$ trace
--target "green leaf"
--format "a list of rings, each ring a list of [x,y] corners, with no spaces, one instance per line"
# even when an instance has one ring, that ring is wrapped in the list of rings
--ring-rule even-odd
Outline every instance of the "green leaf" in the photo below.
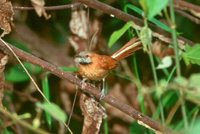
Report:
[[[200,44],[197,44],[193,46],[186,45],[185,50],[185,52],[183,52],[183,58],[186,64],[190,64],[188,63],[200,65]]]
[[[193,124],[195,125],[190,126],[183,134],[198,134],[200,131],[200,121],[198,118],[197,121]]]
[[[16,47],[27,52],[31,52],[31,51],[27,46],[27,44],[21,41],[16,40],[14,39],[10,39],[10,38],[6,40],[7,42]]]
[[[176,77],[175,79],[174,77],[174,82],[179,85],[187,87],[188,83],[188,80],[184,77]]]
[[[44,78],[42,80],[42,89],[44,94],[49,101],[50,99],[50,90],[49,85],[48,74],[46,74]],[[50,114],[45,111],[45,115],[47,122],[48,125],[51,129],[52,125],[52,119],[50,115]]]
[[[148,19],[148,20],[156,25],[166,31],[171,32],[171,29],[168,27],[170,26],[168,26],[162,22],[157,19],[153,17],[153,18]],[[128,13],[128,9],[130,9],[137,13],[138,14],[142,16],[144,13],[141,9],[131,4],[126,4],[124,7],[124,11]]]
[[[109,134],[108,119],[109,118],[105,118],[103,124],[104,130],[104,134]]]
[[[110,47],[112,47],[114,43],[116,43],[117,40],[123,35],[124,35],[124,34],[129,28],[134,26],[134,23],[131,21],[128,22],[120,29],[112,33],[111,37],[109,38],[108,45]]]
[[[147,27],[143,27],[140,32],[140,35],[139,36],[141,41],[143,45],[143,49],[144,51],[148,51],[148,48],[147,50],[148,46],[149,45],[147,44],[152,42],[152,34],[151,29],[150,29]]]
[[[163,9],[168,5],[168,1],[170,0],[140,0],[140,3],[148,19],[150,19],[154,17],[156,15],[160,13],[162,9]]]
[[[22,65],[18,64],[16,65],[15,65],[6,71],[5,75],[5,79],[8,81],[13,82],[22,82],[26,81],[30,79],[24,70],[21,66]],[[42,70],[42,68],[38,66],[25,62],[23,63],[26,68],[29,72],[31,74],[35,74],[33,75],[40,73]]]
[[[78,68],[72,67],[61,67],[62,70],[66,72],[77,72],[78,70]]]
[[[148,12],[148,8],[146,0],[139,0],[139,2],[141,6],[146,14],[146,16]]]
[[[164,108],[169,108],[173,106],[177,101],[179,96],[178,95],[177,91],[173,90],[168,91],[165,95],[162,96],[164,97],[160,98],[163,100],[161,100]]]
[[[189,79],[189,83],[188,81],[189,85],[188,86],[192,88],[200,89],[200,80],[199,82],[200,78],[200,74],[198,73],[194,74],[192,74]]]
[[[15,134],[9,130],[5,128],[6,129],[1,130],[1,133],[4,134]]]
[[[144,134],[148,131],[147,130],[144,126],[140,125],[135,121],[131,124],[130,129],[130,134]]]
[[[42,103],[36,103],[36,106],[42,109],[46,112],[50,114],[53,118],[57,120],[57,121],[64,122],[67,120],[67,116],[63,110],[57,105],[53,103],[49,103],[46,102]]]

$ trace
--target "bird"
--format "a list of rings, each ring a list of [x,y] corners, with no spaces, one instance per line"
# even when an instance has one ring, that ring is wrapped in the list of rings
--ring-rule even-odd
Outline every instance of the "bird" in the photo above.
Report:
[[[104,91],[105,89],[105,79],[111,71],[115,69],[118,65],[121,60],[131,55],[136,51],[142,48],[141,41],[137,38],[132,38],[131,40],[127,42],[124,46],[110,56],[108,55],[104,55],[98,54],[94,52],[90,51],[83,51],[79,53],[79,54],[75,56],[75,64],[77,65],[78,69],[78,73],[83,79],[83,84],[86,80],[99,81],[103,80],[103,89],[101,90],[101,94],[100,99],[104,97],[105,95]]]

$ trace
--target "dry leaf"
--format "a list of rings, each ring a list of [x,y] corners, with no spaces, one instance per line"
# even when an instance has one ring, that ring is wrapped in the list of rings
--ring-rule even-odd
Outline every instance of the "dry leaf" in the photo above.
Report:
[[[3,36],[10,33],[11,31],[11,23],[13,19],[13,15],[14,15],[12,6],[11,2],[9,2],[5,0],[0,0],[0,27],[3,31],[3,33],[1,35],[2,38]]]
[[[74,9],[76,10],[72,10],[72,13],[70,23],[70,28],[71,32],[79,37],[84,39],[88,39],[88,23],[87,14],[85,10],[81,9],[80,10]]]
[[[34,8],[39,17],[43,16],[42,15],[46,18],[44,19],[49,19],[51,16],[47,14],[44,8],[45,2],[44,0],[31,0],[32,5]]]
[[[163,58],[162,57],[161,63],[155,68],[158,69],[165,69],[170,67],[171,65],[172,67],[172,57],[168,56],[167,56]]]

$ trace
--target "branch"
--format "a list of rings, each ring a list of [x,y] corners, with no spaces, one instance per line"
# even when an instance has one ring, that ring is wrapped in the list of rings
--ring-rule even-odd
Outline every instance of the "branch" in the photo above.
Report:
[[[196,12],[200,13],[200,6],[195,5],[191,3],[187,2],[183,0],[174,0],[174,5],[175,7],[180,9],[185,10],[191,11],[192,10]]]
[[[70,8],[77,7],[81,5],[80,3],[75,3],[73,4],[60,5],[56,6],[45,6],[44,9],[47,10],[61,10]],[[16,10],[35,10],[34,7],[24,7],[14,6],[13,9]]]
[[[13,46],[10,46],[17,56],[23,60],[24,60],[33,64],[41,66],[44,69],[49,71],[53,74],[63,79],[67,79],[70,82],[77,85],[80,89],[81,87],[83,91],[92,95],[97,98],[100,98],[100,93],[98,89],[89,84],[83,84],[80,79],[76,78],[75,76],[70,73],[65,72],[60,69],[56,66],[49,63],[40,59],[39,58],[21,50]],[[138,121],[138,123],[146,127],[153,129],[153,130],[162,132],[166,133],[170,133],[170,130],[169,130],[161,125],[159,122],[155,121],[139,112],[130,106],[121,102],[115,98],[109,95],[107,95],[103,100],[107,103],[118,109],[123,112],[130,116]],[[10,52],[6,47],[2,41],[0,39],[0,49],[4,50],[6,52],[11,56]]]
[[[188,13],[179,9],[177,9],[174,11],[185,17],[197,24],[200,24],[200,19],[196,17],[195,17]]]
[[[136,24],[135,28],[139,30],[144,26],[144,24],[142,20],[136,17],[126,13],[120,10],[103,3],[99,1],[95,0],[76,0],[79,2],[85,4],[90,7],[92,8],[101,10],[103,12],[116,17],[117,18],[127,22],[128,21],[132,21]],[[155,26],[156,25],[149,24],[149,25],[152,30],[152,34],[153,36],[158,38],[164,42],[169,43],[171,43],[171,34],[167,32],[162,29]],[[179,36],[178,40],[180,48],[184,48],[184,43],[193,44],[192,41],[189,40],[183,37]]]
[[[8,60],[8,56],[1,51],[0,52],[0,107],[3,106],[2,103],[3,98],[4,94],[4,86],[5,84],[4,79],[4,75],[5,65],[7,64]]]
[[[136,17],[126,13],[118,9],[112,7],[108,5],[103,3],[96,0],[76,0],[78,1],[89,6],[90,7],[96,9],[98,9],[110,15],[114,15],[117,18],[126,21],[132,21],[136,24],[135,28],[140,31],[144,24],[142,20]],[[170,34],[162,29],[155,26],[156,25],[149,24],[149,25],[151,28],[153,33],[152,34],[153,36],[158,38],[164,42],[169,43],[171,43],[171,38]],[[70,4],[55,6],[45,6],[44,9],[47,10],[61,10],[70,8],[77,7],[81,5],[80,3],[73,3],[75,4]],[[183,37],[179,36],[179,44],[180,48],[184,48],[184,43],[193,44],[193,42]],[[13,7],[13,9],[18,10],[34,10],[34,8],[32,7]],[[195,10],[196,9],[195,11],[199,9],[196,6]],[[178,7],[180,7],[176,2],[175,2]],[[183,5],[186,5],[184,2]],[[190,4],[189,8],[191,6]],[[180,0],[175,0],[178,1]]]

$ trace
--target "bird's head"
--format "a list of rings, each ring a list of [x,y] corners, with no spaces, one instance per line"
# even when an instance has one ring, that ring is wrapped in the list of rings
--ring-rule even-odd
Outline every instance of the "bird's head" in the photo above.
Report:
[[[75,60],[75,63],[79,65],[79,64],[83,65],[87,65],[92,63],[92,53],[88,51],[84,51],[80,52],[77,56],[76,54]]]

